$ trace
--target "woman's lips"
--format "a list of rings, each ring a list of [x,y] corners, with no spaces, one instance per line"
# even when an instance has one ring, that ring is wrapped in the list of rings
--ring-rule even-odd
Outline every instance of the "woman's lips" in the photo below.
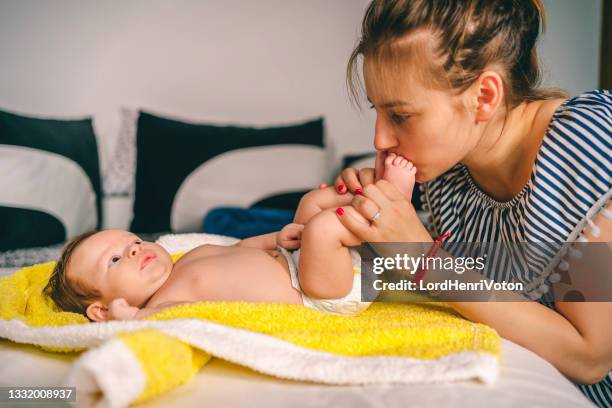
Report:
[[[146,254],[143,258],[140,269],[142,270],[143,269],[151,262],[156,258],[156,255],[154,254]]]

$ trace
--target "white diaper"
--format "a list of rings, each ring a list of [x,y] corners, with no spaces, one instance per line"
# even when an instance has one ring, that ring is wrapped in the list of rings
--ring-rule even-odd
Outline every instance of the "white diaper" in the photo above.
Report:
[[[300,249],[290,252],[279,246],[277,249],[284,255],[288,263],[292,286],[299,291],[300,291],[304,305],[314,309],[320,311],[330,314],[343,315],[356,315],[367,309],[371,302],[361,302],[361,258],[358,252],[353,249],[349,249],[351,257],[354,277],[351,292],[344,297],[337,299],[318,299],[312,298],[303,293],[299,283],[298,274],[298,270]]]

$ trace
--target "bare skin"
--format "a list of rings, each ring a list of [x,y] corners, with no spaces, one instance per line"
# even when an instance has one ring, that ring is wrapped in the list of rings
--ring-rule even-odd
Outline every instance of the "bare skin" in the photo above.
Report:
[[[76,248],[69,262],[67,272],[69,279],[75,279],[85,286],[96,289],[103,295],[88,306],[87,315],[93,321],[139,319],[174,305],[200,301],[237,301],[294,304],[303,304],[301,293],[292,286],[287,261],[276,248],[281,246],[287,249],[301,248],[300,262],[298,276],[302,290],[309,297],[323,299],[336,299],[346,296],[352,289],[353,273],[349,248],[362,242],[339,222],[333,209],[347,203],[347,196],[338,194],[332,189],[311,191],[302,198],[293,223],[286,226],[279,232],[248,238],[232,246],[204,245],[189,251],[173,265],[170,255],[159,245],[141,240],[133,233],[120,230],[101,231],[88,238]],[[402,156],[390,156],[385,164],[386,177],[409,197],[412,193],[416,168]]]

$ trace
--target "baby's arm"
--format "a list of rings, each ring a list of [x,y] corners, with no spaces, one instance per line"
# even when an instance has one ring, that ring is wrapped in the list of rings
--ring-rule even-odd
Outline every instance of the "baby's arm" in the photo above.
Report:
[[[353,194],[349,193],[341,195],[336,193],[335,189],[329,188],[313,190],[305,194],[300,201],[295,215],[293,224],[288,224],[280,233],[276,232],[247,238],[238,242],[235,246],[265,249],[275,249],[278,244],[288,249],[293,249],[299,247],[300,236],[304,225],[315,215],[326,209],[349,205],[353,198]],[[289,240],[290,244],[286,245]]]
[[[256,248],[265,249],[272,249],[276,248],[277,244],[277,236],[278,232],[273,232],[267,234],[251,237],[241,240],[235,246]]]
[[[300,247],[301,235],[304,225],[292,223],[285,225],[281,231],[258,236],[248,238],[241,241],[236,244],[238,246],[265,249],[274,249],[279,245],[286,249],[296,249]]]
[[[301,224],[305,224],[315,215],[326,209],[334,208],[350,205],[353,199],[354,195],[348,192],[344,194],[340,195],[331,187],[313,190],[305,194],[300,201],[294,219],[294,223]]]

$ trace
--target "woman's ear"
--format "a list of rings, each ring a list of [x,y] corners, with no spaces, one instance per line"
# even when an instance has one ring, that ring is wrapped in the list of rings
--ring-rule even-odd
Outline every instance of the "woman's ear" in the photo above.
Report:
[[[475,99],[474,103],[475,107],[475,120],[485,122],[491,119],[503,101],[504,95],[503,81],[500,75],[493,71],[485,71],[480,75],[475,84]]]
[[[86,310],[86,313],[89,318],[94,321],[104,321],[109,320],[109,315],[108,308],[103,305],[100,301],[96,301],[89,305]]]

